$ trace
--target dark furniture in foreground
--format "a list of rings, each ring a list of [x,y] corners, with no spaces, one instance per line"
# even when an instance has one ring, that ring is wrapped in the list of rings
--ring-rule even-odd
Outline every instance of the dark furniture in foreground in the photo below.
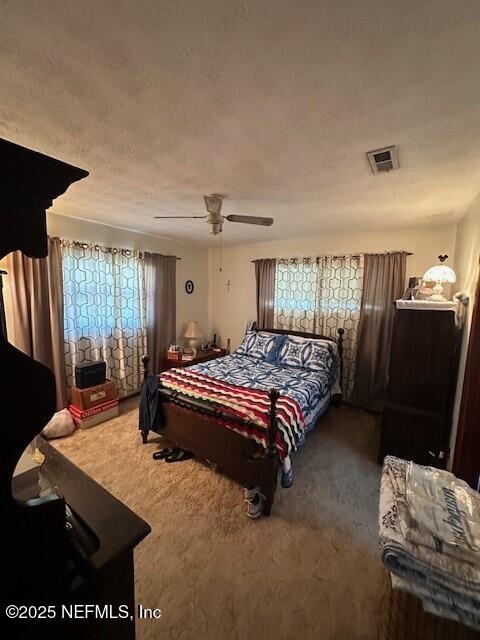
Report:
[[[95,635],[74,620],[65,631],[58,619],[34,620],[33,626],[20,619],[7,620],[6,605],[38,607],[48,605],[60,607],[63,602],[75,603],[76,598],[113,597],[132,597],[131,565],[132,549],[149,531],[148,525],[125,508],[122,512],[118,502],[46,444],[46,463],[41,476],[51,482],[50,491],[40,494],[33,472],[12,480],[14,470],[24,450],[52,417],[56,406],[55,378],[51,370],[13,347],[0,331],[0,390],[2,443],[0,449],[0,624],[2,630],[9,624],[7,637],[18,639],[61,638],[134,638],[134,628],[131,623],[114,630]],[[0,258],[18,249],[29,257],[44,258],[47,254],[46,211],[57,197],[64,193],[71,184],[87,176],[86,171],[7,141],[0,140]],[[69,500],[73,512],[67,517]]]
[[[65,500],[59,495],[49,495],[24,504],[13,499],[11,492],[11,481],[16,464],[26,447],[45,425],[54,413],[56,404],[55,380],[52,372],[46,367],[13,347],[4,336],[0,334],[0,388],[2,444],[0,448],[0,522],[1,548],[0,615],[3,623],[5,619],[4,604],[35,603],[41,597],[43,601],[53,600],[65,586],[65,570],[68,553],[68,541],[66,529]],[[4,140],[0,140],[0,258],[15,250],[21,250],[26,256],[41,258],[47,256],[46,212],[55,198],[63,194],[72,183],[85,177],[88,172]]]
[[[189,397],[165,388],[160,388],[165,425],[161,432],[169,441],[179,447],[190,451],[213,464],[217,469],[244,487],[260,486],[265,498],[264,514],[270,515],[277,484],[279,461],[275,443],[277,425],[276,408],[279,392],[272,388],[269,393],[270,402],[267,450],[243,436],[216,423],[214,419],[223,415],[221,407]],[[268,330],[269,332],[284,335],[290,334],[313,339],[323,339],[335,342],[332,338],[314,334],[283,330]],[[337,339],[341,376],[343,372],[343,329],[339,329]],[[144,355],[144,380],[149,374],[148,369],[149,357]],[[147,440],[148,432],[142,431],[143,443]],[[338,405],[341,399],[337,397],[331,400]]]
[[[98,618],[92,615],[85,619],[54,621],[48,629],[48,638],[54,637],[61,632],[70,638],[86,638],[93,640],[108,638],[131,640],[135,638],[135,607],[133,550],[150,532],[149,525],[56,450],[47,441],[39,437],[39,450],[46,456],[42,466],[14,477],[12,484],[12,493],[15,498],[24,501],[36,498],[40,490],[48,486],[58,488],[70,510],[67,520],[72,527],[67,548],[67,576],[61,602],[68,607],[72,605],[97,604],[102,608],[111,607],[112,613],[117,614],[122,606],[128,606],[129,615],[124,618]],[[23,631],[30,630],[26,623],[18,620],[11,623],[12,629]],[[38,622],[31,625],[32,637],[38,637]]]
[[[461,337],[461,331],[455,324],[454,311],[414,309],[397,309],[392,340],[387,398],[382,417],[379,461],[389,454],[421,464],[445,468],[448,459],[453,407],[455,393]]]

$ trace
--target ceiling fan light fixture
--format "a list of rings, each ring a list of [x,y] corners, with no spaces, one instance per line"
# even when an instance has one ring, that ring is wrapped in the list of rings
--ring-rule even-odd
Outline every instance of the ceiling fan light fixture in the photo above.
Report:
[[[205,204],[208,212],[215,215],[219,215],[222,207],[223,200],[223,196],[216,194],[212,194],[210,195],[205,195],[204,198]]]
[[[216,235],[220,234],[222,231],[222,223],[220,222],[218,223],[211,223],[211,227],[210,232],[211,234]]]

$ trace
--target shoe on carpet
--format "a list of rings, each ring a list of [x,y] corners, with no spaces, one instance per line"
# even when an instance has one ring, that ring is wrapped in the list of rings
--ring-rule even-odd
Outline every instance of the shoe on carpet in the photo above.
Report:
[[[165,457],[165,463],[171,463],[180,462],[192,459],[195,455],[191,452],[183,449],[177,448],[173,450],[173,452]]]
[[[288,471],[285,472],[282,468],[281,480],[281,484],[282,488],[290,488],[293,484],[294,478],[293,473],[293,469],[291,466]]]
[[[258,518],[263,512],[264,502],[265,498],[258,487],[255,487],[251,489],[244,489],[244,499],[247,504],[247,516],[253,519]]]
[[[152,456],[154,460],[160,460],[165,458],[168,456],[173,454],[175,450],[171,448],[164,448],[164,449],[154,452]]]

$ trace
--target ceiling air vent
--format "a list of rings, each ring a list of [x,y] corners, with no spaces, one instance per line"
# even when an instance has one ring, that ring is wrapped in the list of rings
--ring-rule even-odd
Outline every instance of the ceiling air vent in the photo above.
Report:
[[[366,153],[367,158],[374,175],[382,172],[388,172],[394,169],[399,169],[398,154],[397,146],[390,146],[384,148],[373,150]]]

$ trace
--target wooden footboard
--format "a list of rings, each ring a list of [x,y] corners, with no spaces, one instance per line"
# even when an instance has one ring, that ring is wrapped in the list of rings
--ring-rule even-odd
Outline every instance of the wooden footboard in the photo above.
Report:
[[[207,416],[179,406],[168,401],[163,405],[165,420],[165,427],[161,433],[173,444],[181,448],[194,452],[197,456],[210,462],[216,469],[244,487],[259,486],[265,497],[265,505],[264,514],[269,515],[273,504],[277,481],[279,462],[277,453],[274,448],[266,452],[261,446],[239,434],[213,421]]]
[[[270,515],[276,489],[279,465],[278,453],[275,445],[277,430],[276,403],[280,395],[277,389],[270,389],[269,394],[270,404],[267,437],[267,450],[255,442],[219,424],[214,420],[224,416],[230,421],[237,421],[245,426],[249,422],[235,417],[230,414],[223,414],[221,407],[185,396],[180,393],[162,387],[158,390],[161,395],[164,418],[164,426],[160,432],[174,445],[192,452],[198,457],[205,459],[225,475],[246,488],[259,487],[265,497],[264,514]],[[148,377],[149,356],[142,357],[144,380]],[[148,431],[141,431],[143,442],[147,441]]]

